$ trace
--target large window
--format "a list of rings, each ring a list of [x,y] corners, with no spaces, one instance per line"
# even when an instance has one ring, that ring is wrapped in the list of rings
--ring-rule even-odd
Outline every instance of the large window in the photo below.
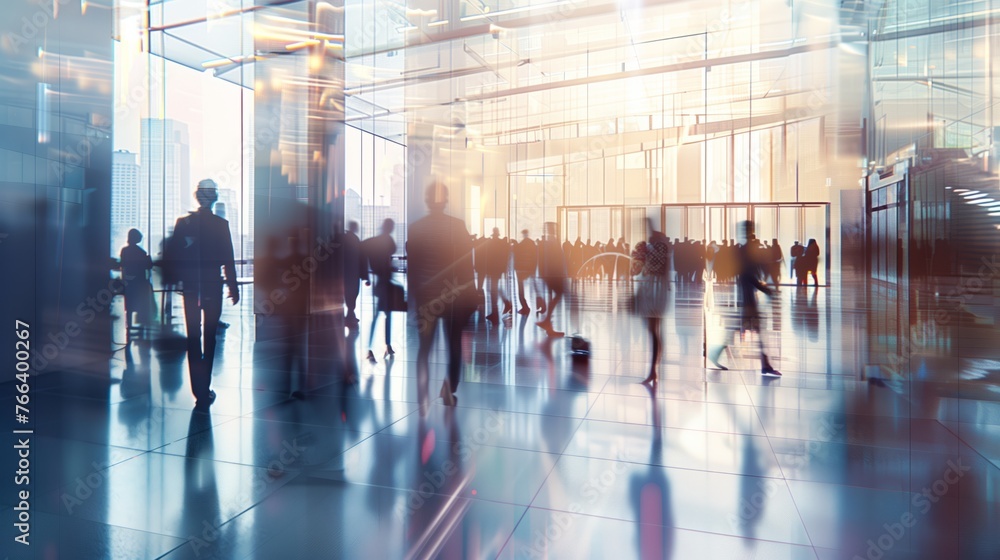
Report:
[[[142,245],[155,259],[178,218],[197,208],[193,193],[197,182],[208,177],[219,185],[219,199],[213,211],[229,220],[237,261],[249,261],[253,254],[253,153],[252,136],[253,92],[246,88],[140,49],[137,15],[124,10],[119,24],[121,33],[115,49],[116,105],[114,128],[115,159],[112,181],[112,255],[124,245],[128,229],[137,228],[145,235]],[[250,276],[251,270],[245,265],[238,267],[238,276]]]
[[[406,211],[405,148],[401,145],[348,125],[346,130],[345,161],[345,180],[347,192],[345,202],[345,220],[359,222],[362,240],[377,235],[384,220],[391,217],[396,223],[394,236],[398,249],[398,254],[402,254],[405,246],[407,223]]]

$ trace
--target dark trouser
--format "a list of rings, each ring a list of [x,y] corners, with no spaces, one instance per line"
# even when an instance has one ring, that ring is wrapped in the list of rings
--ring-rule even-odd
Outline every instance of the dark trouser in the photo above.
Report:
[[[486,272],[477,270],[475,271],[476,283],[476,287],[477,291],[482,292],[482,291],[486,276]]]
[[[303,391],[305,387],[305,380],[308,370],[307,358],[308,336],[308,331],[306,327],[308,323],[308,318],[304,316],[280,316],[282,346],[281,350],[283,370],[289,375],[289,392]]]
[[[501,274],[491,274],[488,278],[488,285],[490,297],[490,313],[495,316],[498,312],[498,300],[501,298],[500,293],[499,286],[501,279]],[[508,304],[509,300],[505,297],[503,297],[504,302]]]
[[[418,383],[426,384],[429,377],[429,357],[437,329],[438,318],[442,321],[447,344],[448,360],[447,373],[451,391],[456,392],[461,377],[462,355],[462,332],[469,318],[469,314],[447,306],[440,315],[433,315],[423,316],[418,320],[419,340],[419,345],[417,357]]]
[[[566,287],[566,277],[552,277],[543,279],[551,294],[551,298],[547,304],[547,315],[545,320],[550,322],[555,312],[556,308],[562,300]]]
[[[517,286],[519,299],[519,302],[522,308],[530,308],[525,297],[525,281],[531,277],[531,271],[516,271]]]
[[[647,317],[647,327],[651,337],[652,357],[649,377],[654,379],[657,374],[657,368],[661,354],[662,343],[661,326],[662,319],[659,317]]]
[[[369,349],[372,349],[374,335],[379,312],[383,312],[385,316],[384,329],[384,337],[386,346],[391,346],[391,312],[389,299],[391,295],[390,285],[391,279],[384,277],[377,277],[373,293],[375,297],[374,313],[370,327],[369,342]]]
[[[346,317],[352,319],[357,319],[355,311],[360,291],[360,280],[355,280],[345,282],[345,304],[347,311]]]
[[[742,324],[742,330],[746,331],[748,330],[756,334],[757,339],[762,371],[771,368],[768,357],[763,343],[761,325],[761,318],[756,305],[748,305],[743,309]]]
[[[183,294],[187,335],[187,346],[191,388],[196,399],[208,398],[216,348],[216,337],[222,309],[222,284],[214,285],[204,285],[185,289]],[[201,342],[204,335],[204,346]],[[204,325],[202,315],[204,312]]]

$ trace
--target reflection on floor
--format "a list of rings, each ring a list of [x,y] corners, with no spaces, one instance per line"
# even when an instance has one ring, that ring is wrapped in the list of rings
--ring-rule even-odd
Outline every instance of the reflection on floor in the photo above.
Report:
[[[114,357],[111,389],[94,390],[72,375],[45,375],[36,384],[35,491],[34,533],[49,558],[456,558],[825,558],[1000,558],[1000,409],[997,379],[1000,356],[994,326],[947,302],[895,300],[894,291],[863,287],[784,289],[768,309],[770,331],[763,339],[783,379],[761,378],[752,338],[737,336],[721,361],[730,371],[705,369],[701,341],[723,338],[732,289],[719,286],[706,314],[701,287],[678,288],[665,327],[666,348],[659,385],[653,393],[637,383],[648,371],[649,344],[642,324],[617,306],[626,299],[605,285],[588,284],[581,302],[558,316],[555,327],[588,335],[594,347],[589,361],[573,361],[567,340],[547,340],[532,318],[518,316],[495,328],[477,315],[463,342],[466,360],[457,408],[445,407],[438,398],[421,412],[414,369],[415,335],[399,314],[393,325],[394,358],[366,361],[368,317],[347,356],[357,368],[357,383],[344,384],[335,367],[315,366],[305,399],[288,399],[290,378],[280,344],[257,342],[249,307],[229,308],[212,386],[220,397],[209,413],[193,412],[182,342],[138,342]],[[900,333],[936,320],[935,333],[903,348]],[[444,377],[443,353],[434,354],[431,395]],[[933,319],[936,306],[955,310],[954,321]],[[383,354],[380,325],[374,355]]]

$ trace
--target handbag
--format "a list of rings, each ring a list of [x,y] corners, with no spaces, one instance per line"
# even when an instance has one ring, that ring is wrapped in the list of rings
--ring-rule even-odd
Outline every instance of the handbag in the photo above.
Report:
[[[390,282],[388,288],[389,303],[388,307],[388,311],[393,312],[404,312],[409,311],[403,286],[394,282]]]

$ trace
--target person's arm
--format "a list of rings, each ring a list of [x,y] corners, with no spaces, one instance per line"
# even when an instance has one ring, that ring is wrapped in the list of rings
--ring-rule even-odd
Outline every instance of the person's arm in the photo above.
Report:
[[[770,297],[773,297],[774,292],[767,284],[763,282],[757,274],[753,274],[753,286],[758,290]]]
[[[469,233],[463,222],[455,220],[455,231],[457,255],[456,269],[457,283],[460,284],[475,283],[475,277],[473,257],[474,247]]]
[[[372,243],[370,238],[361,242],[359,251],[361,262],[361,268],[363,274],[366,287],[371,285],[371,274],[375,273],[372,263],[374,262],[372,251]]]
[[[223,264],[225,279],[229,289],[229,296],[235,306],[240,301],[239,289],[235,267],[234,251],[231,234],[228,226],[228,222],[225,222],[225,232],[223,242],[224,259]]]
[[[356,243],[358,275],[360,280],[364,280],[367,284],[369,281],[368,259],[365,252],[362,247],[360,240]]]

